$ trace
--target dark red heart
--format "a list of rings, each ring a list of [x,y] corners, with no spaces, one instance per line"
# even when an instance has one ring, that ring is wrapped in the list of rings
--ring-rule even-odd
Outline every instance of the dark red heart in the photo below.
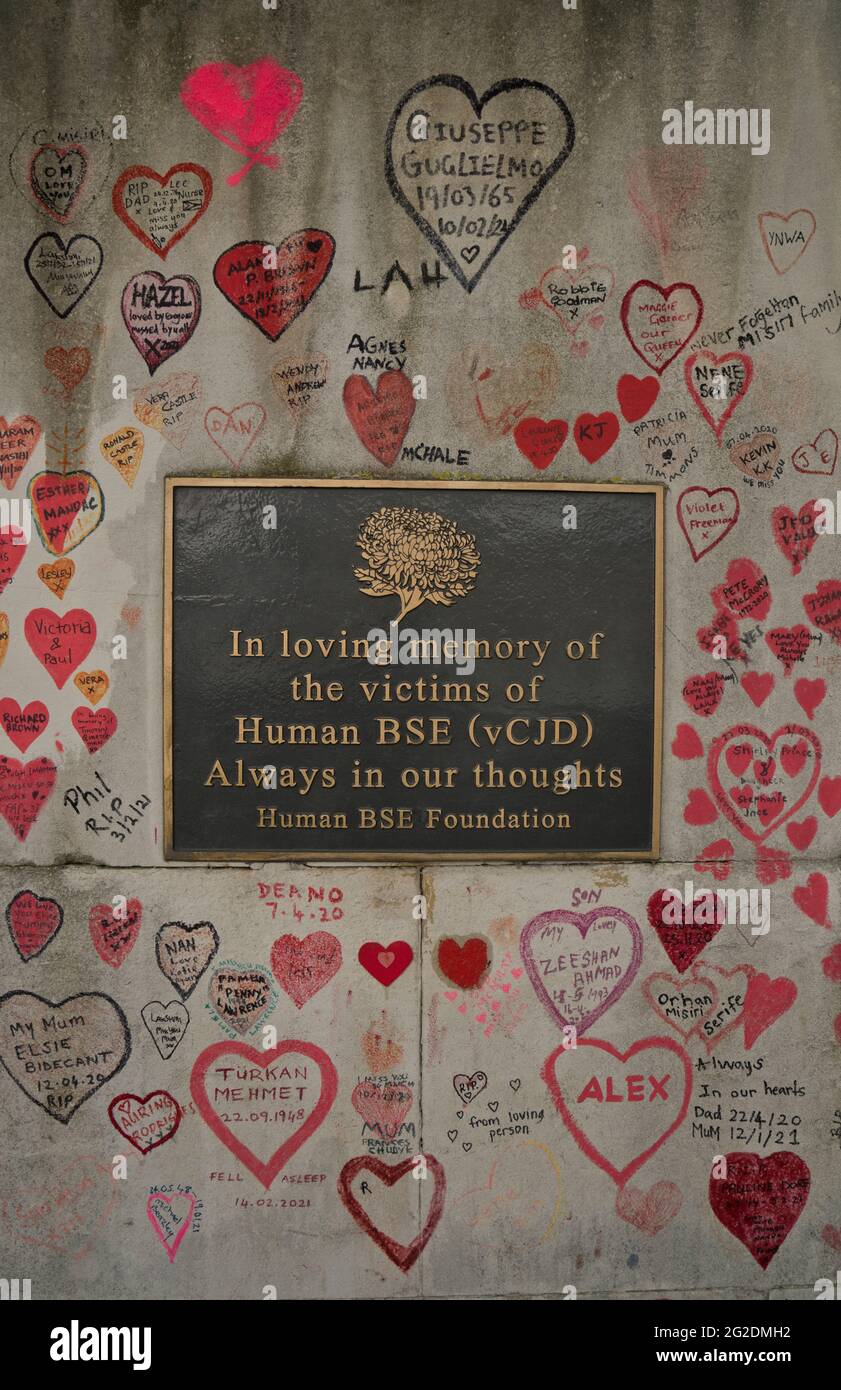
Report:
[[[622,415],[627,422],[632,423],[642,418],[655,402],[659,394],[660,386],[659,380],[653,376],[638,378],[631,374],[623,374],[617,385],[617,398]]]
[[[268,339],[274,342],[305,309],[329,273],[335,252],[335,241],[329,233],[315,229],[304,229],[288,236],[276,246],[277,268],[264,269],[264,241],[242,241],[221,254],[214,265],[214,280],[218,288],[240,314],[255,324]]]
[[[730,1153],[725,1156],[726,1177],[716,1178],[714,1169],[709,1182],[709,1199],[712,1210],[722,1225],[744,1245],[762,1268],[766,1269],[798,1219],[809,1196],[811,1177],[809,1168],[799,1156],[788,1150],[764,1156],[753,1153]]]
[[[413,949],[407,942],[398,940],[385,947],[377,942],[369,942],[360,947],[358,954],[358,960],[365,970],[384,986],[389,986],[407,969],[414,957]]]
[[[614,445],[619,433],[619,422],[614,412],[606,411],[597,416],[585,412],[577,418],[573,430],[574,439],[580,454],[591,464],[596,462]]]
[[[448,980],[461,989],[472,989],[478,987],[491,967],[491,953],[487,941],[481,937],[472,937],[461,941],[451,937],[442,938],[438,945],[437,958],[439,969]]]
[[[689,921],[686,906],[672,890],[656,890],[650,898],[647,906],[648,918],[671,962],[680,973],[684,973],[720,930],[723,920],[722,905],[717,894],[710,892],[694,894],[692,910],[693,917],[700,912],[705,918],[704,922]],[[716,919],[712,923],[707,920],[711,915]]]

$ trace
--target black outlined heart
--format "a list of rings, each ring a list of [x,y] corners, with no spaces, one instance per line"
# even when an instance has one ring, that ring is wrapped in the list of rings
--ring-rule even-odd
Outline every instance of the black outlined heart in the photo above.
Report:
[[[402,97],[391,118],[386,136],[385,171],[391,194],[417,225],[456,278],[469,294],[544,188],[571,153],[575,138],[574,119],[562,98],[547,85],[526,79],[510,79],[497,82],[479,98],[471,85],[455,74],[442,74],[419,82]],[[434,141],[417,139],[411,132],[415,115],[426,115],[429,129],[434,131],[436,123],[429,111],[409,103],[435,88],[451,88],[467,101],[475,117],[481,118],[490,103],[513,92],[539,93],[553,105],[550,114],[561,121],[561,129],[549,138],[549,121],[530,122],[534,144],[526,148],[524,144],[501,144],[484,139],[460,146],[461,152],[474,162],[462,173],[415,174],[402,163],[410,152],[421,164],[425,155],[435,160]],[[518,173],[495,177],[486,170],[496,155],[503,162],[495,167],[511,169],[510,158],[520,170],[525,160],[525,177]],[[447,207],[420,208],[419,201],[443,202],[446,187]],[[545,144],[536,140],[535,123],[548,135]],[[403,165],[399,176],[395,164],[395,136],[399,142],[397,166]],[[476,266],[468,278],[462,262]],[[480,120],[469,124],[481,132],[484,123]],[[548,165],[539,157],[546,152],[551,155]],[[414,203],[403,187],[415,191]],[[459,203],[450,200],[453,193],[459,193]]]

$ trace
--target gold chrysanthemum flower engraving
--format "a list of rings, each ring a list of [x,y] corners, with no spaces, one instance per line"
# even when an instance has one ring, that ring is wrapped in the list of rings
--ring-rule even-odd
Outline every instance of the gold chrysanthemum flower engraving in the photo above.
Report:
[[[354,570],[363,593],[374,596],[397,596],[401,605],[396,622],[425,602],[449,605],[473,589],[480,560],[474,536],[460,530],[457,523],[438,514],[407,507],[381,507],[363,522],[356,542],[368,565]]]

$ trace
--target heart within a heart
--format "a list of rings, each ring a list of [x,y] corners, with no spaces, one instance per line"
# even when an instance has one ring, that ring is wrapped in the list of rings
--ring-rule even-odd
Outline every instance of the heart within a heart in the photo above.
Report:
[[[821,770],[821,746],[816,734],[804,726],[790,724],[781,727],[771,737],[753,725],[738,725],[721,735],[711,743],[708,758],[708,779],[717,808],[744,837],[759,846],[807,802],[816,785]]]
[[[407,92],[392,115],[386,141],[386,176],[393,195],[442,257],[460,284],[470,293],[519,222],[572,151],[575,135],[574,120],[562,98],[546,85],[520,78],[497,83],[481,96],[462,77],[447,75],[424,80]]]

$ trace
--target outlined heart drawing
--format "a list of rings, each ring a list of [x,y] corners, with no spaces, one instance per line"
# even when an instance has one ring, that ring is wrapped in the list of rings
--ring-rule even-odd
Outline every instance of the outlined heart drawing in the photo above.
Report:
[[[808,801],[817,783],[821,768],[821,744],[814,732],[805,726],[790,724],[781,726],[771,737],[754,725],[737,725],[718,736],[710,745],[707,768],[709,785],[717,808],[742,836],[760,846]]]
[[[168,1193],[153,1191],[148,1197],[146,1207],[148,1217],[157,1237],[166,1250],[170,1265],[174,1262],[183,1239],[191,1228],[197,1199],[192,1191]],[[176,1211],[176,1203],[179,1207],[186,1204],[186,1214]]]
[[[540,1073],[560,1115],[582,1152],[621,1187],[665,1144],[686,1118],[692,1093],[692,1062],[684,1048],[670,1038],[654,1036],[641,1039],[622,1052],[608,1042],[579,1037],[575,1049],[560,1044],[545,1061]],[[606,1095],[607,1101],[645,1104],[645,1123],[656,1135],[646,1147],[627,1156],[636,1140],[628,1127],[617,1122],[614,1104],[607,1104],[611,1125],[604,1122],[599,1143],[618,1151],[624,1143],[627,1151],[615,1162],[597,1146],[588,1134],[593,1108],[600,1110]],[[612,1059],[604,1091],[595,1070],[605,1057]],[[635,1062],[631,1075],[626,1063],[646,1052],[662,1055],[641,1065]],[[667,1104],[666,1114],[651,1108],[656,1098]],[[663,1053],[678,1061],[665,1061]],[[583,1107],[592,1101],[590,1112]],[[558,1062],[563,1064],[559,1075]]]
[[[636,354],[658,374],[662,374],[695,334],[703,318],[703,303],[695,287],[683,281],[664,287],[648,280],[639,280],[630,287],[623,298],[620,310],[621,323],[630,344]]]
[[[315,1044],[285,1039],[272,1049],[259,1050],[244,1043],[224,1041],[210,1046],[201,1052],[193,1066],[190,1079],[191,1096],[204,1121],[220,1141],[267,1190],[281,1170],[320,1126],[334,1103],[338,1087],[338,1073],[329,1056]],[[251,1071],[270,1080],[277,1076],[288,1080],[288,1068],[273,1069],[273,1064],[288,1053],[307,1058],[318,1068],[320,1075],[320,1091],[317,1101],[299,1127],[283,1140],[266,1161],[261,1160],[215,1109],[208,1093],[208,1074],[221,1057],[236,1057],[249,1063]]]
[[[784,275],[794,266],[806,250],[816,231],[816,219],[809,209],[799,208],[786,215],[771,211],[758,214],[758,222],[762,244],[769,261],[778,275]]]
[[[705,349],[687,356],[684,365],[684,378],[689,393],[707,424],[711,427],[719,444],[726,424],[738,405],[744,398],[752,381],[753,367],[752,359],[742,352],[728,352],[719,356]]]
[[[583,913],[565,909],[557,909],[540,914],[525,925],[520,936],[520,952],[535,993],[550,1017],[561,1027],[574,1025],[580,1035],[600,1018],[634,981],[642,959],[643,945],[639,924],[622,909],[605,906]],[[580,968],[570,963],[580,950],[599,952],[604,948],[611,952],[611,963],[619,968],[620,974],[613,987],[605,992],[603,979],[589,988],[579,989],[576,980]]]
[[[123,171],[116,181],[112,193],[113,211],[145,248],[165,260],[172,247],[183,238],[207,210],[212,196],[212,178],[208,170],[194,163],[174,164],[163,176],[146,165],[134,165]]]
[[[416,1159],[412,1156],[395,1164],[388,1164],[377,1158],[366,1155],[353,1158],[346,1163],[340,1172],[337,1185],[339,1196],[350,1214],[359,1226],[403,1273],[407,1273],[419,1257],[435,1230],[441,1218],[446,1191],[446,1179],[443,1167],[435,1157],[429,1154],[423,1154],[427,1174],[432,1176],[434,1186],[432,1197],[424,1224],[418,1235],[408,1244],[401,1244],[377,1227],[353,1191],[352,1182],[360,1171],[369,1171],[390,1188],[415,1169]]]
[[[463,77],[442,73],[418,83],[403,95],[391,118],[386,137],[385,174],[391,193],[469,294],[533,203],[571,154],[575,138],[574,119],[562,98],[546,84],[520,78],[498,81],[480,96]],[[452,163],[473,195],[472,213],[445,203]],[[469,126],[478,134],[468,157],[461,141]],[[496,187],[497,179],[484,173],[489,159],[503,181],[503,192]],[[507,125],[510,145],[507,151],[499,146]],[[485,125],[497,133],[497,139],[485,135]],[[426,123],[416,123],[417,111],[423,113]]]

